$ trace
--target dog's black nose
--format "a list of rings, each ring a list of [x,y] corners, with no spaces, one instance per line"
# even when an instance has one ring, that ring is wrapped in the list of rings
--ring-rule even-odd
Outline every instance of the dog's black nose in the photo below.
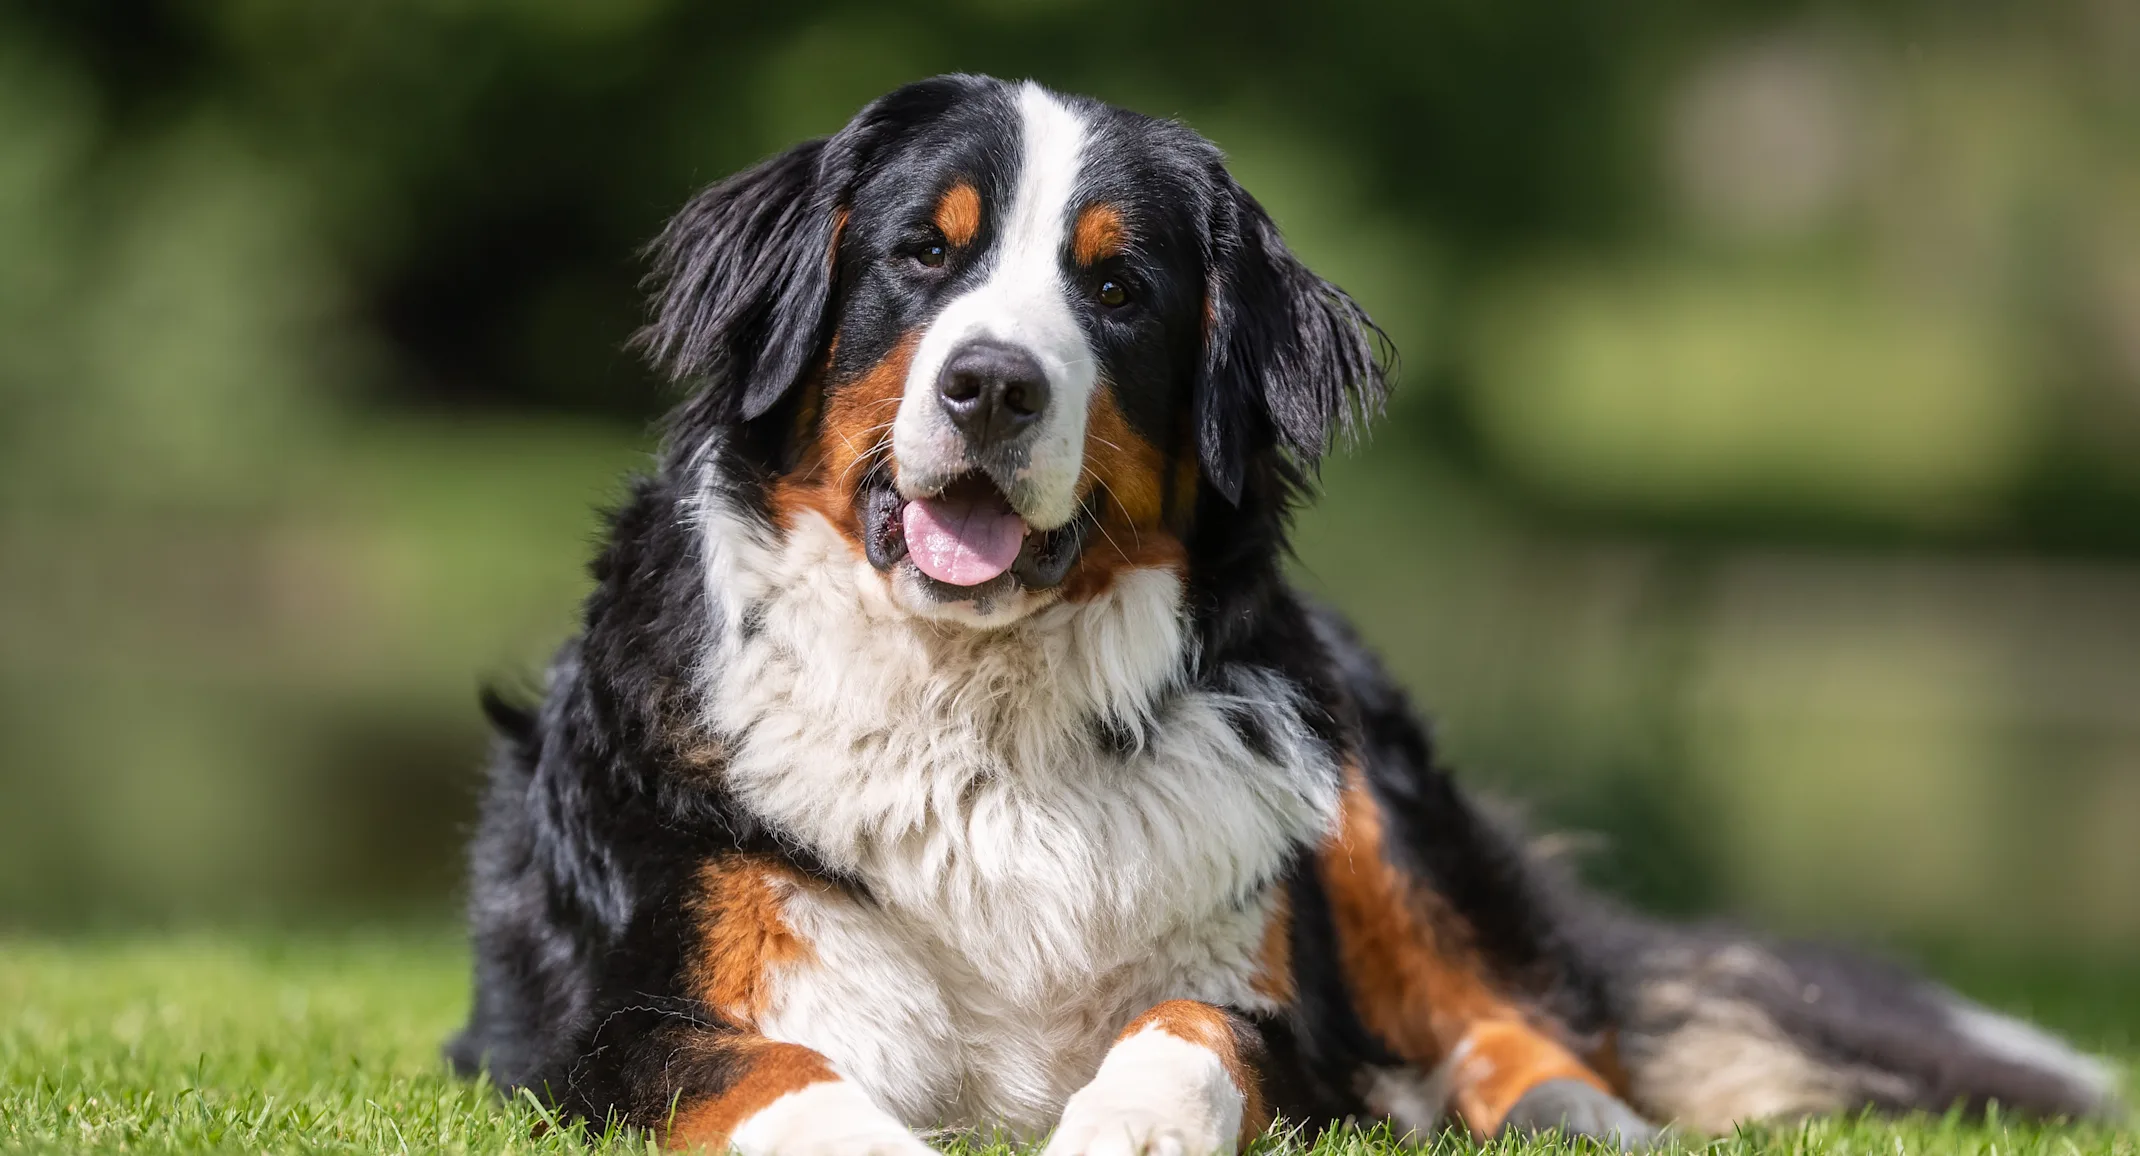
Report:
[[[954,351],[945,363],[938,384],[940,401],[948,416],[967,438],[970,447],[978,449],[1013,439],[1038,422],[1050,400],[1045,374],[1033,355],[1015,346],[993,342],[972,342]]]

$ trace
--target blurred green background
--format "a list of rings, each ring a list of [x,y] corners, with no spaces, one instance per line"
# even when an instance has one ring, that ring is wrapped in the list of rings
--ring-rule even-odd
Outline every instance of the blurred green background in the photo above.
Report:
[[[1103,5],[1084,0],[739,5],[663,0],[244,0],[13,2],[0,24],[0,928],[446,917],[483,740],[472,698],[481,678],[525,686],[570,622],[599,506],[646,456],[664,393],[620,346],[637,319],[635,250],[695,187],[844,119],[881,90],[944,69],[1030,77],[1187,121],[1222,144],[1310,262],[1364,300],[1403,349],[1400,393],[1366,447],[1326,469],[1329,498],[1300,528],[1302,577],[1355,614],[1433,711],[1464,774],[1513,798],[1597,879],[1659,908],[1844,935],[1936,961],[1952,975],[2024,976],[2043,1002],[2140,991],[2140,7],[2124,0],[1824,4],[1743,0]]]

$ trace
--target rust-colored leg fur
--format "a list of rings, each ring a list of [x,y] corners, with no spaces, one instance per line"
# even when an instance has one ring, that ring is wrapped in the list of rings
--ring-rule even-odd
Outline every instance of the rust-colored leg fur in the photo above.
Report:
[[[1320,866],[1339,940],[1339,956],[1363,1023],[1422,1073],[1439,1072],[1445,1079],[1452,1109],[1473,1134],[1484,1138],[1499,1131],[1518,1100],[1548,1080],[1570,1080],[1612,1094],[1612,1085],[1553,1035],[1550,1026],[1495,988],[1478,958],[1449,919],[1437,920],[1437,899],[1393,867],[1387,857],[1380,811],[1357,771],[1349,771],[1338,830],[1321,849]]]
[[[726,1151],[736,1130],[749,1119],[784,1096],[815,1084],[839,1079],[825,1059],[812,1049],[753,1036],[728,1036],[718,1045],[729,1054],[730,1078],[725,1088],[687,1104],[679,1102],[666,1133],[667,1146],[674,1148],[698,1147],[717,1152]]]
[[[929,1156],[931,1150],[876,1104],[857,1086],[841,1078],[823,1056],[811,1049],[742,1032],[706,1031],[641,1079],[653,1084],[674,1084],[674,1108],[657,1127],[668,1148],[767,1156],[798,1152],[846,1152],[898,1156]]]
[[[1273,1117],[1262,1092],[1262,1076],[1256,1067],[1262,1052],[1260,1042],[1245,1021],[1213,1005],[1192,1000],[1173,1000],[1160,1003],[1130,1023],[1119,1036],[1117,1043],[1128,1040],[1149,1028],[1209,1050],[1221,1065],[1242,1101],[1238,1140],[1242,1146],[1268,1128]]]
[[[768,1038],[757,1027],[771,997],[771,974],[814,956],[812,946],[791,928],[781,913],[784,894],[804,881],[793,869],[765,856],[718,855],[697,869],[695,892],[686,903],[691,938],[677,980],[699,1006],[690,1013],[650,997],[605,1014],[563,1097],[567,1104],[593,1120],[610,1118],[654,1132],[669,1146],[759,1156],[801,1152],[928,1156],[930,1149],[813,1048]]]

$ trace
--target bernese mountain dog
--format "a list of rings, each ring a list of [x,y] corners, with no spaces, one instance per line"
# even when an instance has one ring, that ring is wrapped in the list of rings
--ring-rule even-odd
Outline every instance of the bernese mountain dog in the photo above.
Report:
[[[472,854],[474,1011],[450,1058],[585,1119],[642,1127],[668,1144],[761,1153],[929,1153],[924,1136],[949,1130],[1040,1141],[1055,1155],[1230,1152],[1273,1127],[1389,1120],[1401,1134],[1556,1129],[1639,1147],[1666,1125],[1711,1132],[1741,1121],[1859,1108],[1983,1107],[2072,1117],[2115,1110],[2111,1073],[2054,1038],[1921,979],[1848,954],[1648,921],[1562,879],[1451,781],[1406,697],[1345,624],[1286,580],[1287,523],[1331,441],[1379,404],[1387,356],[1361,307],[1300,263],[1212,145],[1184,126],[1029,84],[948,75],[892,91],[831,137],[806,142],[698,194],[652,245],[651,320],[637,340],[655,366],[691,390],[668,420],[658,463],[612,515],[579,632],[555,657],[539,706],[488,705],[500,735]]]

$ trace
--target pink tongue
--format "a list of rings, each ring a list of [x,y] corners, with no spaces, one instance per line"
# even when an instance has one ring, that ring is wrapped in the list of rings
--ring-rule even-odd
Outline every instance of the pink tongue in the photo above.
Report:
[[[1021,548],[1026,528],[1022,519],[1004,506],[999,498],[975,500],[940,497],[910,501],[903,511],[903,529],[910,556],[925,575],[955,586],[975,586],[997,577],[1013,564]]]

